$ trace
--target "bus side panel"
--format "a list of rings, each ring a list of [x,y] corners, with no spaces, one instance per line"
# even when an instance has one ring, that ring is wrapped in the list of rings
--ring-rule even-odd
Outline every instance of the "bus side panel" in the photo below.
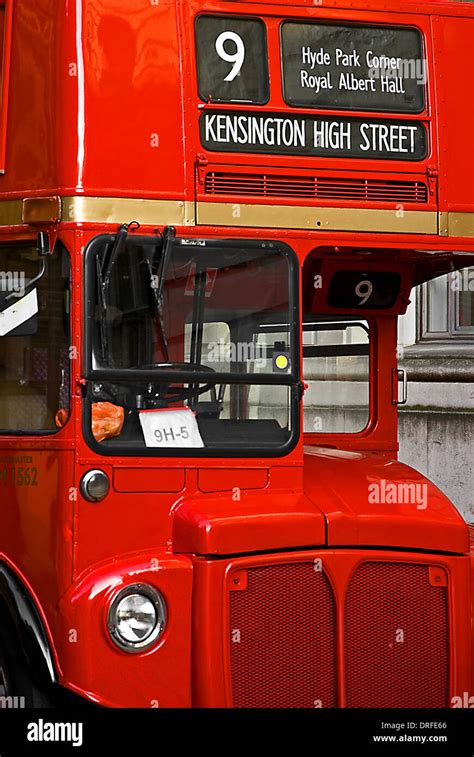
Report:
[[[136,3],[127,4],[117,1],[104,5],[92,0],[85,0],[83,15],[83,41],[85,80],[85,112],[84,187],[86,191],[115,196],[123,194],[163,198],[182,198],[184,177],[183,135],[179,49],[175,2],[145,3],[137,10]]]
[[[438,102],[433,105],[438,108],[440,124],[439,134],[440,146],[440,211],[461,211],[472,212],[474,208],[474,152],[472,148],[472,136],[474,132],[474,108],[472,102],[472,93],[474,89],[474,68],[472,64],[472,51],[474,47],[474,20],[466,18],[434,17],[433,22],[433,36],[435,56],[435,71]]]
[[[72,520],[74,496],[72,492],[74,452],[55,449],[41,449],[39,444],[45,444],[42,438],[35,447],[19,448],[0,442],[0,552],[5,553],[11,566],[26,578],[33,590],[48,620],[52,625],[56,610],[58,599],[70,586],[72,578]]]

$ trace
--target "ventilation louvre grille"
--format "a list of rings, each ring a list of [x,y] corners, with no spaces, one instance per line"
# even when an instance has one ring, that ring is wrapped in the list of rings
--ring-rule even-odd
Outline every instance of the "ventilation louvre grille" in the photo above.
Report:
[[[238,195],[242,196],[342,201],[358,201],[378,203],[403,203],[426,204],[428,200],[428,185],[421,181],[393,181],[368,178],[335,178],[312,176],[289,176],[269,174],[232,173],[211,171],[205,175],[204,190],[206,195]]]

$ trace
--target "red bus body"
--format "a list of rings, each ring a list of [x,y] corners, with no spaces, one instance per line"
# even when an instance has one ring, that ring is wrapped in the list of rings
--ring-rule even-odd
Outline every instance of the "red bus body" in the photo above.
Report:
[[[28,593],[44,627],[58,684],[94,702],[110,707],[321,707],[450,706],[474,687],[472,641],[472,568],[468,527],[447,497],[419,474],[398,461],[396,388],[397,317],[406,307],[412,286],[473,262],[474,255],[474,109],[468,95],[473,89],[474,9],[464,2],[383,2],[227,2],[223,0],[68,2],[5,0],[4,17],[0,199],[0,245],[35,241],[39,230],[69,251],[72,268],[72,340],[71,411],[68,423],[54,435],[0,435],[0,465],[6,472],[0,498],[0,548],[3,564]],[[302,273],[308,255],[316,256],[327,275],[370,259],[383,270],[389,262],[403,277],[403,303],[388,313],[365,314],[376,334],[372,347],[370,424],[358,434],[302,433],[293,450],[279,457],[103,456],[88,444],[83,433],[84,250],[92,239],[134,219],[141,224],[140,235],[171,225],[186,239],[279,240],[296,252]],[[195,19],[199,14],[258,17],[266,27],[270,80],[269,102],[245,110],[283,114],[297,111],[283,100],[280,61],[280,24],[285,20],[411,27],[422,31],[428,67],[426,108],[403,119],[425,124],[430,143],[426,158],[416,161],[206,151],[200,141],[199,120],[205,110],[242,111],[242,105],[202,102],[197,89]],[[107,631],[107,609],[119,589],[135,582],[156,587],[167,601],[167,626],[158,644],[140,655],[118,650]],[[368,504],[367,485],[382,480],[428,485],[429,505],[425,510],[390,504]],[[78,494],[82,475],[93,468],[105,471],[113,485],[105,500],[93,505]],[[300,192],[301,182],[315,176],[334,184],[334,193],[326,198]],[[22,467],[37,469],[37,487],[20,485]],[[237,626],[250,647],[238,655],[231,640]],[[263,174],[276,190],[248,190]],[[294,665],[291,680],[280,674],[288,655]],[[367,189],[366,197],[350,194],[361,181]],[[401,616],[390,598],[404,597]],[[401,628],[406,644],[390,642]],[[429,664],[430,678],[412,672]],[[398,118],[396,114],[371,113],[371,117]]]

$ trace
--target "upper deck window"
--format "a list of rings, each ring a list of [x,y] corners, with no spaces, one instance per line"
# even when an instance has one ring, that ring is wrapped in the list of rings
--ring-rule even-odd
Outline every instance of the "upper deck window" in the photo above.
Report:
[[[269,98],[269,80],[266,29],[261,19],[236,17],[199,16],[196,23],[196,42],[198,67],[199,97],[206,102],[236,102],[252,104],[265,104]]]
[[[283,22],[281,29],[282,61],[284,99],[288,105],[300,107],[421,114],[425,106],[426,64],[423,53],[423,40],[419,31],[412,28],[373,26],[368,27],[319,23]]]

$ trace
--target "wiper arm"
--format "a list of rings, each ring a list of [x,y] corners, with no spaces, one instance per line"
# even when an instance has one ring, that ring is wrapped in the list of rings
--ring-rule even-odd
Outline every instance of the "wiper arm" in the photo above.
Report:
[[[108,353],[108,334],[106,320],[107,294],[110,283],[112,272],[120,254],[124,247],[127,239],[130,228],[138,229],[140,226],[139,222],[133,221],[128,224],[121,225],[116,235],[107,261],[102,264],[98,256],[96,259],[97,277],[100,312],[100,322],[101,344],[102,359],[105,361]]]
[[[163,232],[163,250],[158,272],[158,279],[157,296],[161,301],[163,293],[167,270],[169,266],[173,244],[176,238],[176,229],[172,226],[166,226]]]
[[[96,258],[96,278],[98,289],[98,296],[100,312],[100,322],[99,320],[100,336],[101,352],[102,360],[105,361],[108,353],[108,342],[106,318],[106,300],[103,287],[102,269],[99,257],[98,255]]]
[[[113,269],[117,262],[119,256],[125,245],[129,231],[132,228],[136,229],[140,228],[140,223],[133,221],[128,224],[121,225],[115,237],[113,245],[110,253],[108,262],[105,266],[105,270],[101,270],[101,283],[104,295],[105,295],[110,284],[110,281]]]
[[[118,259],[125,246],[130,229],[140,227],[139,222],[134,221],[130,223],[121,225],[117,232],[110,252],[103,264],[97,259],[97,275],[99,287],[100,319],[100,325],[102,349],[102,357],[105,361],[108,351],[108,338],[106,320],[107,295],[111,280],[112,274]],[[168,362],[168,345],[164,326],[163,307],[163,297],[166,275],[171,258],[173,244],[176,237],[176,229],[172,226],[166,226],[163,233],[162,253],[157,274],[157,283],[153,290],[156,307],[159,333],[165,358]],[[153,272],[151,261],[147,258],[147,263],[150,274],[150,284],[153,280],[152,276]]]
[[[163,295],[167,272],[171,258],[173,245],[176,238],[176,229],[172,226],[166,226],[163,232],[163,240],[162,253],[157,275],[157,285],[154,291],[157,313],[157,317],[160,339],[165,361],[169,362],[169,355],[168,342],[164,323],[163,308]]]

